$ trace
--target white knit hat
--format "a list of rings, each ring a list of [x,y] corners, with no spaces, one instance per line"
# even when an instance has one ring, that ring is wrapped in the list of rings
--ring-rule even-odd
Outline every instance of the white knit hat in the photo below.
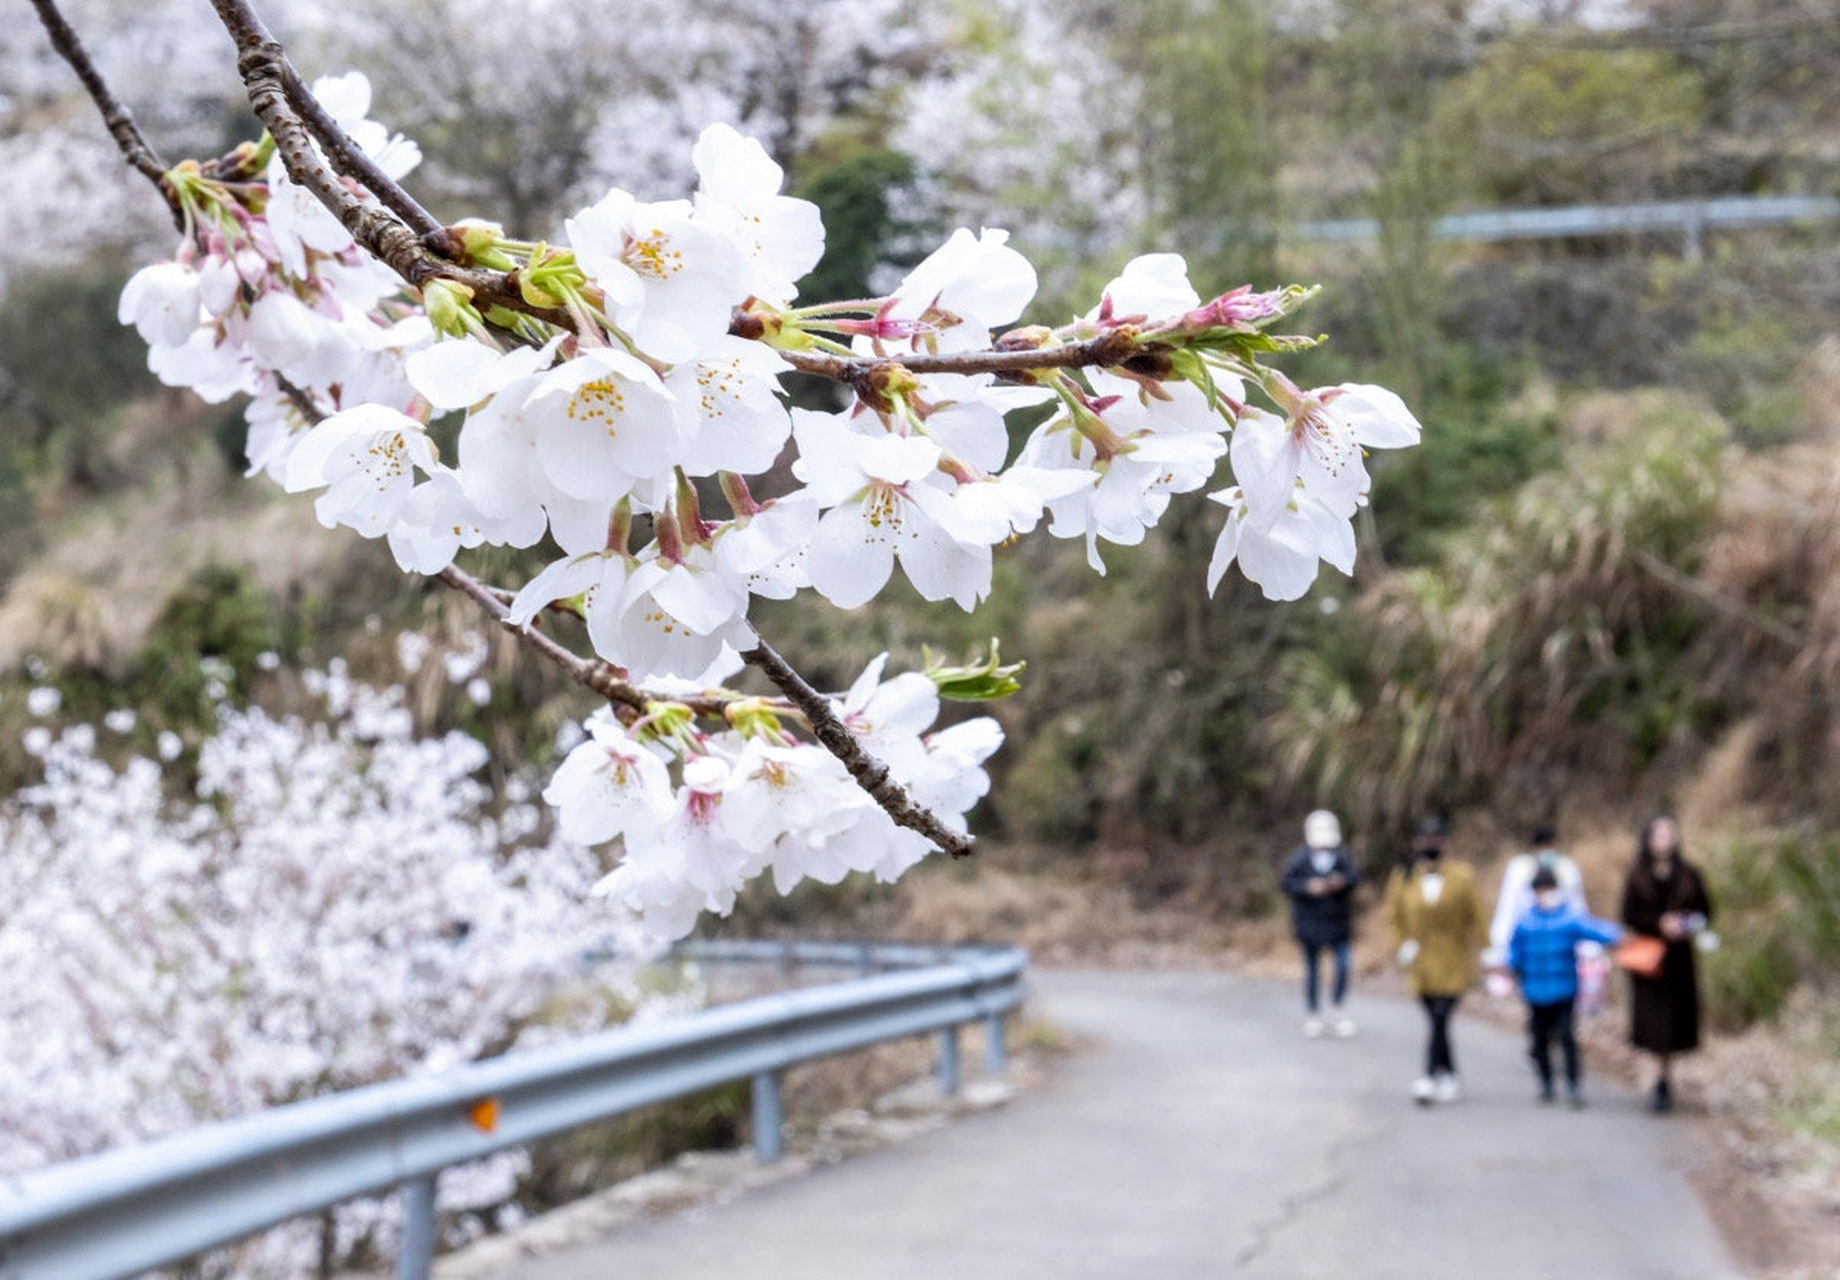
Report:
[[[1328,849],[1339,847],[1342,842],[1342,831],[1336,815],[1328,810],[1316,810],[1307,815],[1304,821],[1304,840],[1311,848]]]

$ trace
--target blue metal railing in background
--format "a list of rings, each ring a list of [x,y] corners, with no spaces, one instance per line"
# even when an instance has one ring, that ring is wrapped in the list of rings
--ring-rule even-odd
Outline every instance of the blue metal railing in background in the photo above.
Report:
[[[757,1158],[768,1163],[781,1155],[780,1079],[791,1065],[918,1033],[941,1035],[939,1078],[948,1094],[958,1089],[958,1033],[969,1022],[986,1024],[988,1066],[1004,1067],[1003,1017],[1022,1002],[1026,955],[1015,948],[924,948],[846,944],[700,944],[685,951],[692,959],[845,966],[864,974],[853,980],[757,997],[659,1026],[617,1029],[532,1051],[302,1102],[0,1180],[0,1280],[102,1280],[162,1266],[359,1196],[399,1190],[405,1218],[398,1280],[427,1276],[432,1256],[435,1181],[444,1168],[736,1080],[752,1081]]]
[[[1613,205],[1585,205],[1460,213],[1436,218],[1430,228],[1434,240],[1476,242],[1681,232],[1686,256],[1698,258],[1704,231],[1715,228],[1744,228],[1840,218],[1840,200],[1831,196],[1733,196]],[[1381,223],[1372,217],[1295,223],[1285,233],[1296,240],[1340,242],[1377,240]]]

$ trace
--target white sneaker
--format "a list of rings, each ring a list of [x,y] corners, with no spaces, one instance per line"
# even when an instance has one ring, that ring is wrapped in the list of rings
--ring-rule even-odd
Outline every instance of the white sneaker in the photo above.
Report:
[[[1345,1039],[1352,1037],[1356,1031],[1356,1024],[1352,1019],[1344,1015],[1338,1015],[1330,1026],[1335,1037]]]
[[[1303,1030],[1306,1037],[1312,1039],[1319,1038],[1324,1034],[1325,1026],[1323,1020],[1319,1017],[1313,1015],[1306,1019]]]
[[[1436,1079],[1433,1086],[1435,1101],[1442,1103],[1454,1102],[1461,1097],[1462,1091],[1459,1078],[1453,1074],[1441,1074]]]
[[[1429,1107],[1434,1099],[1435,1087],[1433,1080],[1428,1076],[1421,1076],[1414,1081],[1412,1088],[1412,1098],[1419,1106]]]

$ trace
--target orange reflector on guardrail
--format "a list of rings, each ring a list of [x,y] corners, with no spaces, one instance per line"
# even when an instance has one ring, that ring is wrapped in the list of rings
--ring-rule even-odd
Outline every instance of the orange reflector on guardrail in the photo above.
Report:
[[[500,1110],[499,1097],[491,1096],[475,1101],[468,1110],[468,1115],[472,1124],[483,1132],[491,1133],[495,1130],[498,1122]]]

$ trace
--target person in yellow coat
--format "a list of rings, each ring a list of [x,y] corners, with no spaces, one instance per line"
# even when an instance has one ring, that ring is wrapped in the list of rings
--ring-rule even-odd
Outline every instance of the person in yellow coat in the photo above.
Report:
[[[1411,865],[1394,871],[1387,886],[1384,907],[1400,963],[1407,971],[1410,987],[1425,1009],[1429,1024],[1425,1071],[1413,1084],[1413,1099],[1422,1106],[1456,1100],[1462,1093],[1451,1042],[1450,1021],[1461,998],[1477,978],[1479,954],[1487,941],[1488,924],[1472,867],[1443,857],[1447,827],[1439,817],[1427,817],[1418,824]]]

